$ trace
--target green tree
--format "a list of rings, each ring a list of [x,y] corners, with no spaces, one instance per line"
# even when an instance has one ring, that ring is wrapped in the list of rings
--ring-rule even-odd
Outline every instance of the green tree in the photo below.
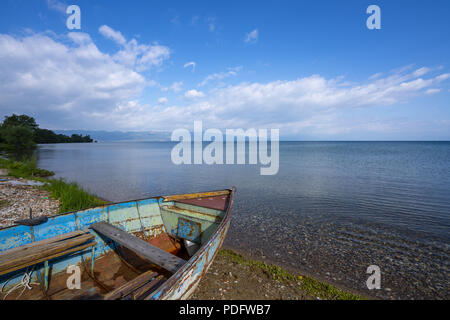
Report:
[[[36,123],[34,118],[26,115],[18,115],[14,114],[10,116],[5,116],[5,118],[2,124],[2,127],[17,126],[24,126],[30,128],[33,132],[38,128],[38,124]]]
[[[20,125],[10,125],[8,126],[2,126],[1,130],[1,134],[3,141],[3,148],[9,156],[16,160],[21,161],[30,158],[36,148],[36,144],[34,141],[34,134],[31,128],[26,126]]]
[[[15,158],[21,158],[31,156],[33,152],[36,148],[36,144],[55,143],[86,143],[93,142],[89,135],[85,136],[74,134],[70,137],[62,134],[57,134],[50,130],[46,129],[40,129],[34,118],[26,115],[18,115],[14,114],[10,116],[6,116],[3,122],[0,126],[0,152],[6,152],[11,156]]]

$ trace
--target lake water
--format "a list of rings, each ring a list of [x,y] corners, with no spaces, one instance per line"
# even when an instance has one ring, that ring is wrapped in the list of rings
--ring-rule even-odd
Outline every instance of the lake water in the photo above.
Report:
[[[38,166],[55,172],[57,177],[63,177],[69,181],[74,181],[99,196],[112,201],[130,200],[144,197],[222,189],[236,186],[237,190],[232,223],[225,245],[258,258],[281,264],[288,268],[364,294],[386,298],[449,298],[450,190],[450,142],[280,142],[280,166],[278,174],[273,176],[260,176],[260,165],[173,165],[170,155],[175,142],[120,142],[112,143],[42,145],[38,152]],[[368,290],[365,283],[369,276],[366,272],[368,265],[379,265],[382,274],[380,290]]]

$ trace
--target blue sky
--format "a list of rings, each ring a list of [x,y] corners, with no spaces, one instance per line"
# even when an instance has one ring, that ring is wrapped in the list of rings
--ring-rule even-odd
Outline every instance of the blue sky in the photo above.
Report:
[[[450,40],[449,1],[182,1],[78,1],[38,0],[30,1],[2,1],[0,20],[0,117],[14,112],[34,115],[41,126],[53,129],[75,129],[139,131],[169,131],[182,127],[192,129],[194,120],[203,120],[205,128],[279,128],[281,138],[307,140],[450,140]],[[72,3],[81,8],[81,30],[67,30],[65,9]],[[366,7],[376,3],[381,9],[381,30],[369,30],[366,26]]]

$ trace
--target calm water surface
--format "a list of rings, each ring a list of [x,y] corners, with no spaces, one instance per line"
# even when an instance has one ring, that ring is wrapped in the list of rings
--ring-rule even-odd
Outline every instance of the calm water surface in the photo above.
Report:
[[[259,258],[282,264],[286,267],[364,294],[386,298],[449,298],[450,190],[450,143],[444,142],[280,142],[280,172],[274,176],[263,176],[259,174],[260,165],[173,165],[169,155],[175,143],[157,142],[129,142],[123,143],[41,145],[38,152],[39,167],[55,171],[56,176],[74,181],[105,199],[117,201],[162,195],[221,189],[236,186],[237,192],[231,228],[225,245]],[[369,291],[366,286],[366,269],[371,264],[379,265],[382,273],[382,290]]]

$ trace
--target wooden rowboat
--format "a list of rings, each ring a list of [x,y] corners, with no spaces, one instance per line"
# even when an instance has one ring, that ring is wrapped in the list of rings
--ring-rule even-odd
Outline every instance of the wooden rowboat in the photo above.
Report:
[[[21,225],[0,229],[0,299],[39,300],[103,299],[107,300],[120,299],[146,300],[151,299],[186,299],[190,297],[207,271],[224,240],[229,227],[235,190],[231,189],[208,192],[158,197],[112,204],[49,217],[46,222],[36,225]]]

